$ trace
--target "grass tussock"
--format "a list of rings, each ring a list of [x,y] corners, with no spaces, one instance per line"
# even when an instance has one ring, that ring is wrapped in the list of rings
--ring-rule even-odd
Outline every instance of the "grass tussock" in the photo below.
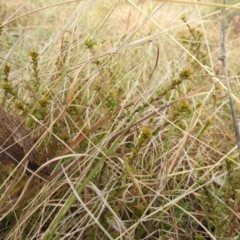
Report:
[[[8,111],[18,113],[29,129],[40,156],[36,161],[41,167],[51,169],[51,176],[42,175],[40,170],[30,177],[22,174],[21,166],[1,165],[0,206],[0,239],[172,239],[239,239],[239,208],[240,194],[239,161],[227,90],[218,59],[220,29],[219,10],[212,7],[153,1],[105,1],[101,3],[94,1],[70,1],[63,3],[45,0],[38,3],[24,1],[1,3],[0,18],[1,25],[0,50],[1,104]],[[228,8],[227,29],[228,68],[230,83],[236,107],[239,112],[239,68],[237,59],[239,54],[238,32],[236,28],[236,12]]]

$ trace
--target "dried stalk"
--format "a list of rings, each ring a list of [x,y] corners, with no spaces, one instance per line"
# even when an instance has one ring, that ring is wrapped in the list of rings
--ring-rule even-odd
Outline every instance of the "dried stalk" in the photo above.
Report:
[[[229,81],[228,76],[226,65],[225,43],[225,25],[226,19],[225,21],[226,16],[225,9],[224,7],[221,12],[222,12],[221,29],[221,37],[220,50],[218,58],[222,63],[224,73],[224,77],[226,81],[227,85],[228,94],[229,98],[229,102],[231,110],[232,116],[235,132],[236,137],[237,141],[238,151],[240,154],[240,135],[239,126],[236,113],[235,107],[233,99]],[[223,4],[225,5],[226,4],[225,0],[223,0]]]

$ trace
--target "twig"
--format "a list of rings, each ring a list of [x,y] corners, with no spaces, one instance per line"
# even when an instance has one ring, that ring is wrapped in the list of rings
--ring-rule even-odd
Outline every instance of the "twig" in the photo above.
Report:
[[[225,8],[223,8],[221,12],[222,12],[221,31],[221,37],[220,50],[218,58],[222,63],[223,68],[224,72],[224,77],[226,81],[227,85],[228,94],[229,98],[229,102],[231,110],[233,121],[238,148],[239,154],[240,152],[240,134],[238,122],[237,118],[236,113],[235,107],[232,95],[227,71],[226,66],[225,44]],[[223,0],[223,4],[225,5],[225,0]]]

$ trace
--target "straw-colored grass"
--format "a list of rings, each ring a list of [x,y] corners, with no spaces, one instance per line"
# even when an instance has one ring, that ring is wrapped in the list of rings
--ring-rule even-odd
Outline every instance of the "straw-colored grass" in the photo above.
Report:
[[[43,176],[39,171],[30,177],[21,174],[21,166],[2,166],[0,209],[0,239],[140,239],[239,239],[239,216],[240,186],[238,153],[226,86],[218,56],[220,37],[220,9],[213,6],[157,1],[62,1],[25,1],[1,3],[0,18],[2,25],[0,60],[1,87],[0,98],[5,109],[19,114],[30,130],[41,158],[36,160],[43,168],[48,167],[53,171],[51,177]],[[227,59],[230,83],[237,110],[240,108],[239,93],[239,32],[237,28],[237,9],[227,9]]]

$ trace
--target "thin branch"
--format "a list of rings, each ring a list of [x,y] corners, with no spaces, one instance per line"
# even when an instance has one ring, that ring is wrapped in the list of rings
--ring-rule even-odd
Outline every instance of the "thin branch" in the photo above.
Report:
[[[235,107],[233,99],[229,81],[228,76],[226,65],[225,43],[225,21],[226,23],[225,16],[226,18],[225,8],[223,8],[222,11],[221,31],[221,35],[220,50],[218,58],[222,63],[223,68],[224,72],[224,77],[226,81],[227,85],[228,94],[229,98],[229,102],[231,110],[232,116],[235,132],[236,138],[237,140],[238,150],[240,154],[240,133],[239,126],[236,113]],[[225,5],[225,0],[223,0],[223,4]]]

